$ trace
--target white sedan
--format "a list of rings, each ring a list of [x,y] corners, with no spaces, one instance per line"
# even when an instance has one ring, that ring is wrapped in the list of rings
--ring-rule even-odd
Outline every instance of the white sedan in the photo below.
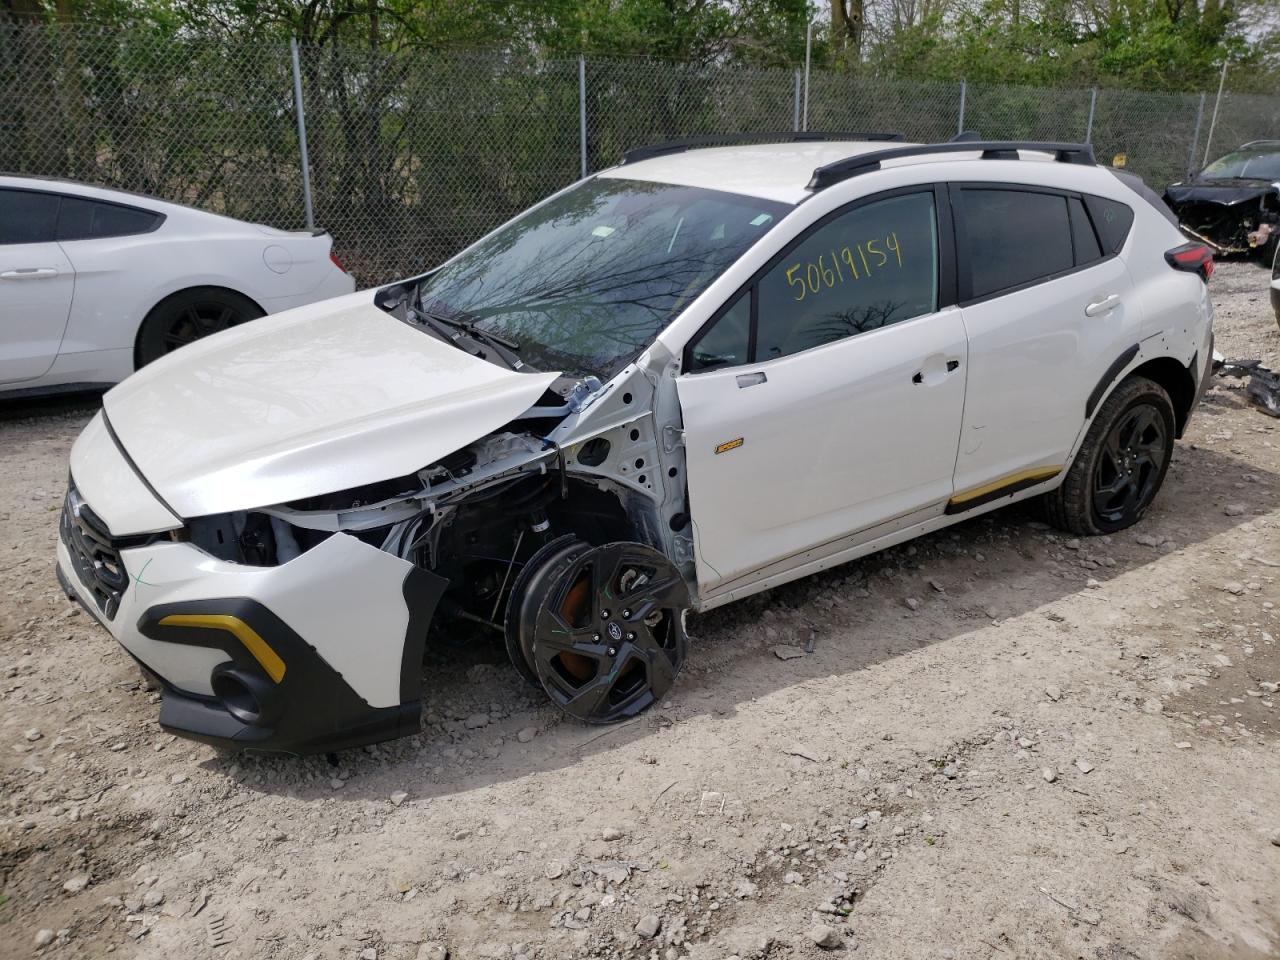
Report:
[[[152,198],[69,181],[0,175],[0,397],[110,386],[154,359],[200,337],[267,314],[352,292],[355,284],[331,253],[331,238],[321,231],[286,231],[240,221]]]

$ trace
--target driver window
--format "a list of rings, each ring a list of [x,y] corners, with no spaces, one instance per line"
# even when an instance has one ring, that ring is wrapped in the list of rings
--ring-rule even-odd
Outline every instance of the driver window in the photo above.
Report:
[[[758,322],[755,361],[765,361],[789,355],[936,311],[938,294],[938,249],[934,194],[930,191],[901,195],[860,206],[830,220],[792,248],[758,283]]]

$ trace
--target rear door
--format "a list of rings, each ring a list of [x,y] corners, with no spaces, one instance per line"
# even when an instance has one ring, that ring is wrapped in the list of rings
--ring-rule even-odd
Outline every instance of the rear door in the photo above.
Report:
[[[978,505],[1046,480],[1062,470],[1085,420],[1088,398],[1113,361],[1141,338],[1142,315],[1127,268],[1118,254],[1132,222],[1133,210],[1116,201],[1025,185],[976,183],[951,186],[956,217],[960,297],[969,344],[969,372],[952,510]]]
[[[700,586],[704,591],[758,576],[765,567],[884,522],[944,502],[950,493],[965,391],[965,336],[960,311],[955,307],[949,244],[950,224],[945,192],[925,185],[868,198],[819,221],[769,265],[691,340],[677,385],[684,421],[689,491]]]
[[[41,377],[52,366],[63,338],[74,293],[75,275],[71,263],[55,239],[59,196],[45,192],[0,188],[0,383],[16,383]]]

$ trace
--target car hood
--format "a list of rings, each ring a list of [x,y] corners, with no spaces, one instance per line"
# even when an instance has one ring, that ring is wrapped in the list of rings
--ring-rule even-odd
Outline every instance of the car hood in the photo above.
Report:
[[[1175,204],[1190,202],[1206,202],[1233,205],[1252,200],[1257,200],[1275,188],[1270,182],[1261,180],[1226,179],[1209,181],[1201,180],[1171,185],[1167,189],[1166,193],[1170,201]]]
[[[106,394],[103,405],[111,430],[146,482],[182,518],[267,506],[408,475],[503,425],[533,405],[556,378],[556,373],[517,373],[479,359],[393,318],[373,304],[373,291],[364,291],[257,320],[186,346],[139,371]]]

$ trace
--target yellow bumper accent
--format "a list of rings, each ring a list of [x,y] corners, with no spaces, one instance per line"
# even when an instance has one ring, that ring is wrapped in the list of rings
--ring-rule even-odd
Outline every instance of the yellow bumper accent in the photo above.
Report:
[[[226,615],[175,615],[164,616],[160,621],[160,626],[188,627],[221,630],[235,636],[263,668],[270,678],[277,684],[282,681],[286,670],[285,663],[252,627],[237,617]]]
[[[1032,468],[1007,475],[997,480],[955,495],[951,498],[950,503],[955,504],[961,504],[977,498],[982,497],[1006,487],[1021,483],[1038,482],[1050,479],[1060,473],[1063,468],[1059,466]]]

